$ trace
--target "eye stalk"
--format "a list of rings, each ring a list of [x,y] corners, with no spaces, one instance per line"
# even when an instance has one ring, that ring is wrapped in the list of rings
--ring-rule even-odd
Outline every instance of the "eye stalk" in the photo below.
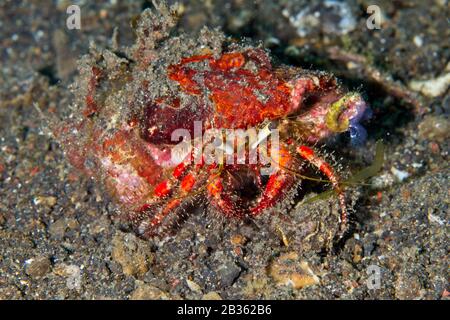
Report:
[[[358,93],[348,93],[332,104],[328,112],[327,112],[325,121],[326,125],[330,131],[338,133],[349,131],[352,145],[361,145],[367,137],[367,133],[364,127],[359,122],[370,118],[372,112],[366,103]]]

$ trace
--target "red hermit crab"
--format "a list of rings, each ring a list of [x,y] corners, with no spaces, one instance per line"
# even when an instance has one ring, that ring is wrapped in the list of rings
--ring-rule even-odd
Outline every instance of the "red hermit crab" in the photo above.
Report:
[[[348,131],[355,140],[362,140],[366,133],[359,123],[367,114],[368,107],[359,94],[345,92],[331,75],[287,66],[273,66],[267,52],[261,48],[229,42],[221,32],[204,29],[196,39],[183,34],[169,36],[169,31],[176,23],[176,13],[164,5],[156,5],[158,12],[144,11],[137,26],[137,41],[134,47],[119,55],[108,50],[91,49],[91,54],[82,58],[80,76],[73,88],[77,99],[73,107],[75,111],[55,132],[65,149],[69,161],[87,174],[102,181],[131,221],[140,235],[149,237],[158,234],[186,203],[200,197],[207,198],[211,206],[228,217],[256,216],[283,201],[288,191],[297,185],[299,176],[307,166],[315,167],[327,177],[338,195],[343,230],[347,220],[346,200],[339,177],[330,165],[317,155],[312,146],[338,133]],[[239,143],[236,135],[227,140],[221,134],[227,130],[247,130],[256,129],[256,141]],[[208,161],[205,151],[208,146],[214,149],[217,161]],[[244,146],[245,162],[238,162],[237,150]],[[252,163],[248,161],[253,151],[258,151],[257,161]],[[174,139],[174,132],[183,133],[183,143]],[[269,176],[264,176],[261,170],[270,166],[273,170]],[[262,144],[275,132],[278,139]],[[272,147],[276,144],[276,156],[272,152]],[[232,162],[220,161],[228,157]]]

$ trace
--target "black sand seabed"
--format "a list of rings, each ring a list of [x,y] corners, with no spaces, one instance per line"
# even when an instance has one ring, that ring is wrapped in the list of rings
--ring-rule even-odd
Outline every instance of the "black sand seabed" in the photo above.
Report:
[[[334,199],[298,205],[283,215],[288,217],[264,216],[251,222],[234,222],[209,215],[207,207],[194,211],[173,237],[161,243],[139,239],[118,220],[117,211],[99,185],[83,177],[67,163],[57,142],[45,133],[45,122],[32,105],[36,102],[47,110],[67,110],[73,98],[67,88],[73,81],[78,56],[86,53],[91,40],[101,47],[130,45],[134,39],[129,23],[150,3],[137,1],[100,1],[82,6],[82,30],[67,30],[66,24],[68,1],[1,2],[0,7],[0,299],[125,299],[129,298],[168,299],[230,299],[253,298],[293,299],[314,298],[378,299],[383,298],[412,299],[439,299],[448,297],[448,227],[450,187],[448,182],[449,92],[449,10],[447,1],[402,1],[396,7],[389,1],[347,1],[338,8],[331,9],[315,1],[240,1],[229,1],[229,6],[183,1],[183,16],[179,25],[187,32],[196,32],[204,25],[219,26],[232,37],[246,36],[263,41],[283,63],[335,72],[347,86],[365,93],[374,111],[374,116],[368,125],[369,139],[362,148],[350,148],[344,139],[329,147],[352,172],[373,162],[376,140],[382,138],[386,147],[385,163],[377,176],[365,182],[373,185],[352,188],[354,232],[337,253],[328,249],[337,227],[337,208]],[[374,2],[380,6],[385,19],[380,30],[367,30],[365,8]],[[321,10],[323,19],[319,25],[305,25],[295,19],[300,11],[306,15]],[[290,246],[284,244],[279,230],[283,230]],[[380,278],[373,279],[372,271],[380,271]],[[118,37],[111,41],[116,26]]]

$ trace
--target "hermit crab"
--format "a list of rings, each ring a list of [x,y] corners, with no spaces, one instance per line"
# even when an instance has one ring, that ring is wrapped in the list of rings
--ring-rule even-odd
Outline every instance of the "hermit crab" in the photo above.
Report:
[[[70,162],[89,176],[102,182],[140,235],[147,237],[159,235],[184,207],[200,198],[207,199],[210,206],[229,218],[255,217],[283,201],[290,190],[296,187],[306,167],[313,167],[319,170],[332,185],[337,194],[341,213],[341,231],[345,230],[347,222],[346,199],[339,175],[315,150],[315,146],[340,133],[349,132],[352,140],[357,142],[365,139],[365,130],[359,123],[368,116],[368,106],[358,93],[345,91],[330,74],[281,65],[274,66],[267,51],[260,47],[228,39],[220,31],[203,28],[198,37],[173,33],[177,17],[175,9],[155,2],[156,11],[145,10],[136,24],[137,44],[120,52],[92,47],[90,53],[81,60],[80,75],[73,87],[76,100],[67,119],[54,130]],[[256,134],[253,141],[248,137],[240,142],[237,136],[227,139],[225,133],[231,131],[248,133],[252,128]],[[206,152],[208,147],[213,155],[213,162]],[[244,160],[240,159],[238,150],[243,150]],[[256,161],[249,161],[255,151]]]

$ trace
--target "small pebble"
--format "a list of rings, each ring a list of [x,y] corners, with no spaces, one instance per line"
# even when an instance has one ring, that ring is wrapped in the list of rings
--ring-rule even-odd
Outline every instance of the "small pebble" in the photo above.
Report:
[[[246,241],[246,238],[243,236],[239,234],[236,234],[232,236],[230,240],[233,245],[244,245]]]
[[[132,293],[130,297],[130,300],[167,300],[169,299],[169,295],[165,292],[158,288],[154,286],[150,285],[138,280],[137,282],[136,280],[136,288]]]
[[[201,287],[198,284],[191,280],[187,279],[186,280],[187,286],[188,286],[190,290],[196,292],[201,293],[202,291]]]
[[[398,169],[394,167],[392,167],[391,170],[392,174],[396,177],[399,182],[402,182],[409,177],[409,173],[407,171],[403,171]]]
[[[421,46],[422,48],[423,42],[423,38],[421,36],[418,35],[414,36],[414,37],[413,41],[416,46],[420,48]]]
[[[424,117],[423,121],[419,125],[419,135],[424,139],[431,140],[435,140],[439,142],[445,141],[450,135],[450,121],[443,117],[429,115]]]
[[[223,287],[227,287],[232,285],[239,276],[242,270],[233,262],[229,262],[219,267],[217,271],[216,272],[220,280],[221,286]]]
[[[61,218],[51,224],[48,228],[48,231],[52,238],[59,239],[63,238],[66,230],[67,230],[68,227],[67,222],[65,218]]]
[[[202,300],[222,300],[221,296],[216,292],[210,292],[202,296]]]
[[[57,198],[53,196],[36,196],[33,200],[34,204],[37,205],[44,205],[50,207],[54,206],[56,204],[57,200]]]
[[[25,261],[25,273],[34,278],[36,278],[41,277],[45,275],[50,271],[51,265],[50,261],[48,257],[42,256],[40,257],[32,258]]]
[[[123,273],[130,276],[141,277],[149,270],[149,263],[152,261],[153,257],[148,243],[131,234],[123,235],[121,232],[112,239],[112,251],[111,253],[112,259],[122,266]]]
[[[440,96],[446,92],[450,84],[450,73],[447,73],[433,79],[421,80],[412,80],[409,84],[409,86],[412,90],[420,92],[426,96],[433,98]]]
[[[314,273],[311,269],[306,261],[300,261],[297,252],[291,252],[282,255],[272,262],[269,268],[269,275],[275,280],[278,285],[287,286],[291,286],[295,289],[301,289],[308,286],[314,285],[319,283],[319,279]]]

